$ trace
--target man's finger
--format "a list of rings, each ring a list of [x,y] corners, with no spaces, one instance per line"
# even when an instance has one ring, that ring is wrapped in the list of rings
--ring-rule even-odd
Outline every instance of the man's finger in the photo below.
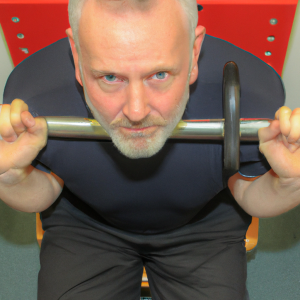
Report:
[[[45,119],[43,118],[36,118],[38,119],[34,119],[34,123],[27,127],[27,132],[37,137],[38,137],[40,145],[45,146],[47,141],[47,124]],[[27,123],[27,118],[32,118],[32,115],[28,112],[24,112],[21,114],[21,118],[23,123]]]
[[[1,117],[2,104],[0,104],[0,115]],[[0,133],[0,140],[2,140],[2,137]]]
[[[34,118],[30,115],[27,116],[25,124],[22,120],[21,115],[24,112],[28,112],[28,105],[23,101],[19,99],[15,99],[11,104],[10,115],[11,123],[13,128],[17,135],[18,136],[25,131],[27,126],[31,126],[34,125]]]
[[[287,136],[287,140],[289,143],[293,143],[300,142],[300,108],[298,108],[294,110],[293,111],[290,118],[291,129],[288,138]]]
[[[17,138],[17,136],[11,124],[10,119],[10,105],[5,104],[1,106],[0,119],[0,134],[3,140],[7,141],[8,142],[12,142],[16,140]]]
[[[275,115],[275,119],[279,120],[280,124],[280,129],[283,135],[287,137],[289,136],[291,128],[290,118],[292,113],[291,109],[285,106],[283,106],[277,111]]]

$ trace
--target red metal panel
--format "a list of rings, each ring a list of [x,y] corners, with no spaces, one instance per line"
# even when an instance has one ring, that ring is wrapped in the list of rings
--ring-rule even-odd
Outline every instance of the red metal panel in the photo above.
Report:
[[[252,53],[271,65],[281,75],[295,12],[297,4],[297,0],[287,0],[283,1],[278,0],[246,1],[223,1],[201,0],[197,2],[203,6],[203,10],[199,14],[199,24],[203,24],[207,29],[208,34],[224,39]],[[271,36],[275,36],[275,40],[271,43],[266,39]],[[275,19],[279,22],[275,25],[271,25],[270,20]],[[250,2],[251,4],[240,4],[243,2]],[[271,52],[270,56],[265,55],[266,52]],[[228,2],[236,3],[229,5]]]
[[[198,3],[202,5],[204,9],[199,14],[199,23],[203,25],[207,28],[207,33],[226,40],[254,54],[274,67],[278,73],[281,73],[297,4],[298,0],[198,0]],[[31,54],[65,36],[65,31],[69,26],[67,12],[67,6],[68,0],[0,0],[0,21],[14,64],[16,65]],[[277,19],[278,23],[274,25],[269,24],[272,18]],[[267,41],[267,36],[274,36],[275,40],[272,42]],[[18,17],[20,21],[17,23],[12,22],[12,17]],[[17,37],[20,32],[25,36],[22,40]],[[268,50],[272,55],[267,57],[265,54]],[[24,48],[28,50],[28,54],[24,53]]]
[[[12,3],[14,2],[2,3],[5,1],[0,1],[0,21],[14,65],[16,65],[33,53],[66,36],[65,31],[69,26],[67,11],[67,1],[59,1],[55,0],[49,1],[32,1],[18,1],[24,3]],[[17,17],[20,21],[15,24],[12,20],[13,17]],[[24,35],[24,39],[20,39],[16,36],[20,33]],[[29,53],[24,53],[24,49],[28,49]],[[32,2],[40,2],[38,3],[30,3]]]
[[[212,4],[225,5],[223,4],[230,5],[243,5],[247,4],[254,5],[266,5],[264,4],[273,5],[278,5],[297,4],[297,0],[198,0],[196,1],[200,4]],[[21,1],[19,0],[12,0],[15,1]]]

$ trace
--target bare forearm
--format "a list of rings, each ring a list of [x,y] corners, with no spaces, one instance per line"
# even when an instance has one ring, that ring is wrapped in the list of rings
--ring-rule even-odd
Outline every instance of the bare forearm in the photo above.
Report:
[[[39,212],[48,208],[57,198],[61,192],[62,188],[53,175],[38,170],[31,166],[30,166],[24,170],[20,170],[12,171],[8,174],[2,174],[0,177],[0,199],[6,203],[9,206],[17,210],[25,212]]]
[[[256,180],[251,182],[239,179],[238,178],[232,188],[232,192],[235,198],[242,208],[250,215],[263,218],[276,216],[288,211],[300,204],[300,179],[294,179],[284,180],[277,177],[275,173],[271,170]]]

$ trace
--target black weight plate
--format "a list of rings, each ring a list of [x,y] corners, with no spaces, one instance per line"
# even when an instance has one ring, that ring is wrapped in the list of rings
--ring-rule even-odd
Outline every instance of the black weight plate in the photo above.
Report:
[[[227,180],[239,170],[240,154],[240,89],[239,72],[236,63],[231,61],[225,64],[223,72],[223,99],[224,123],[224,164],[223,175],[224,181],[227,185]]]

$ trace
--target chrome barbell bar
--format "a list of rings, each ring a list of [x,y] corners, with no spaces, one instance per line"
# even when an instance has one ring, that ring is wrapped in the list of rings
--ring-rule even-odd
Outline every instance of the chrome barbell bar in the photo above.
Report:
[[[108,134],[96,120],[87,118],[77,117],[53,117],[47,116],[42,118],[46,120],[48,128],[48,136],[51,137],[89,139],[109,140],[110,138]],[[184,139],[207,140],[223,140],[224,136],[224,119],[213,119],[209,120],[184,120],[180,121],[169,138],[172,139]],[[249,142],[254,141],[258,141],[258,130],[264,127],[268,127],[270,123],[271,119],[240,119],[240,140]]]

